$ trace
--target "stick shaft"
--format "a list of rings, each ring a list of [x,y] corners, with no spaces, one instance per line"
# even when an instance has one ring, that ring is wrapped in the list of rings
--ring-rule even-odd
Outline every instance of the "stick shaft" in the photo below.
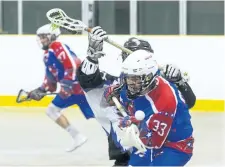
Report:
[[[128,116],[127,115],[126,111],[125,110],[121,104],[116,97],[112,97],[112,99],[115,104],[117,108],[124,117]]]
[[[129,54],[130,54],[134,51],[132,51],[124,47],[112,40],[108,38],[104,40],[106,42],[121,50]],[[91,28],[85,28],[84,30],[88,32],[91,32]]]

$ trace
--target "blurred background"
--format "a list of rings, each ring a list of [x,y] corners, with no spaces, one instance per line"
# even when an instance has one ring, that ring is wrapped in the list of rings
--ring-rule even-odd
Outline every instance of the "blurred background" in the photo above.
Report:
[[[66,12],[70,16],[81,20],[91,27],[98,25],[100,25],[110,34],[125,34],[142,35],[146,34],[165,35],[176,35],[180,34],[185,35],[224,35],[224,1],[190,1],[186,0],[168,1],[139,1],[135,0],[121,1],[96,1],[92,0],[78,1],[28,1],[22,0],[12,1],[0,0],[0,34],[35,34],[37,28],[49,22],[45,16],[45,15],[48,10],[52,8],[60,8]]]

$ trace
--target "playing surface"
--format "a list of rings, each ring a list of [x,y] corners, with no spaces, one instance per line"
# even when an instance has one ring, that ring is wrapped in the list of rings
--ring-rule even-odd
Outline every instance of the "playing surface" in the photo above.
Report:
[[[68,109],[64,112],[73,125],[77,127],[82,133],[86,135],[89,139],[86,144],[71,153],[64,152],[66,148],[71,146],[72,140],[68,134],[45,115],[45,108],[16,108],[2,107],[0,110],[0,166],[61,166],[110,166],[114,163],[108,160],[107,149],[107,138],[104,132],[98,123],[94,119],[86,121],[77,109]],[[224,113],[217,113],[209,112],[205,113],[201,112],[194,112],[192,115],[193,124],[194,128],[195,146],[193,158],[189,163],[188,166],[214,166],[218,165],[223,166],[225,165],[223,161],[224,155],[224,119]]]

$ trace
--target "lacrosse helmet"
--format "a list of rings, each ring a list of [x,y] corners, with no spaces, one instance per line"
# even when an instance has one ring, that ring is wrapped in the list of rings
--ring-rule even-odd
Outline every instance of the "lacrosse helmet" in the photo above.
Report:
[[[148,52],[154,53],[154,52],[149,42],[144,40],[133,37],[131,38],[130,38],[124,43],[124,47],[132,51],[141,50],[139,49],[143,50],[150,51]],[[129,54],[125,52],[122,52],[122,57],[123,61],[127,58]]]
[[[61,33],[60,29],[58,27],[54,27],[50,24],[46,24],[39,28],[38,29],[36,33],[38,42],[40,46],[43,50],[47,50],[50,44],[58,38]]]
[[[156,81],[155,79],[157,75],[158,67],[158,65],[156,61],[153,57],[153,53],[150,52],[145,50],[137,50],[130,54],[125,60],[122,64],[122,76],[127,89],[127,94],[128,98],[132,99],[142,95],[147,91],[145,90],[151,91],[155,86]]]

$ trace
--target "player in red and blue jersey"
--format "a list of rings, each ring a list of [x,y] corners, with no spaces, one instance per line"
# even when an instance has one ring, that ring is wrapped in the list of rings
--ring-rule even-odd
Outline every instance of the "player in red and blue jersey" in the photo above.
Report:
[[[192,155],[194,139],[192,138],[193,128],[191,122],[191,118],[188,107],[180,92],[174,84],[166,80],[162,77],[158,75],[158,66],[156,62],[153,58],[153,54],[142,50],[138,50],[129,55],[123,63],[122,67],[124,83],[123,87],[121,89],[118,99],[125,108],[127,110],[128,116],[124,118],[121,118],[120,127],[129,128],[131,124],[137,125],[140,134],[139,136],[144,145],[146,146],[147,150],[144,154],[135,154],[136,150],[132,139],[128,146],[121,144],[125,136],[126,142],[134,137],[130,134],[126,134],[126,130],[123,136],[117,134],[115,142],[123,148],[129,147],[133,148],[128,165],[135,166],[183,166],[191,159]],[[144,120],[137,120],[135,117],[135,113],[140,110],[144,112]],[[107,95],[110,89],[110,87],[106,92]],[[106,98],[108,98],[108,94]]]
[[[196,97],[194,93],[188,83],[189,77],[180,71],[181,70],[174,65],[170,64],[167,64],[162,67],[161,68],[158,72],[159,75],[163,76],[163,78],[170,82],[172,82],[178,89],[181,93],[181,95],[184,99],[189,109],[193,107],[195,103],[196,99]],[[124,47],[131,50],[132,51],[140,50],[144,50],[151,53],[155,53],[152,47],[148,41],[133,37],[131,37],[124,43]],[[122,152],[121,151],[120,156],[115,157],[114,155],[119,152],[118,149],[112,140],[112,137],[109,137],[109,144],[110,142],[109,148],[111,148],[110,152],[109,150],[109,155],[112,155],[112,159],[116,159],[115,164],[118,165],[122,164],[125,165],[127,161],[128,163],[129,157],[129,151],[127,152]],[[121,89],[121,85],[116,85],[112,87],[111,87],[109,91],[113,91],[111,93],[115,95],[119,93],[116,92]],[[126,52],[122,52],[122,61],[126,61],[124,60],[129,56]],[[110,134],[111,136],[114,134]]]
[[[70,124],[66,117],[62,114],[62,110],[75,104],[79,106],[86,119],[93,118],[94,116],[92,111],[90,107],[85,98],[84,93],[77,80],[76,72],[81,63],[80,59],[76,55],[68,46],[57,40],[57,39],[60,34],[60,29],[58,28],[52,29],[51,25],[48,24],[41,27],[37,30],[37,36],[39,43],[44,51],[44,62],[46,70],[45,78],[43,84],[39,87],[28,94],[30,98],[38,101],[45,97],[41,94],[44,92],[55,92],[57,88],[57,84],[61,85],[60,86],[60,92],[56,96],[48,107],[46,112],[48,116],[60,126],[66,130],[71,135],[74,140],[73,148],[72,147],[66,151],[73,151],[79,146],[86,142],[87,138],[78,131],[74,126]]]

